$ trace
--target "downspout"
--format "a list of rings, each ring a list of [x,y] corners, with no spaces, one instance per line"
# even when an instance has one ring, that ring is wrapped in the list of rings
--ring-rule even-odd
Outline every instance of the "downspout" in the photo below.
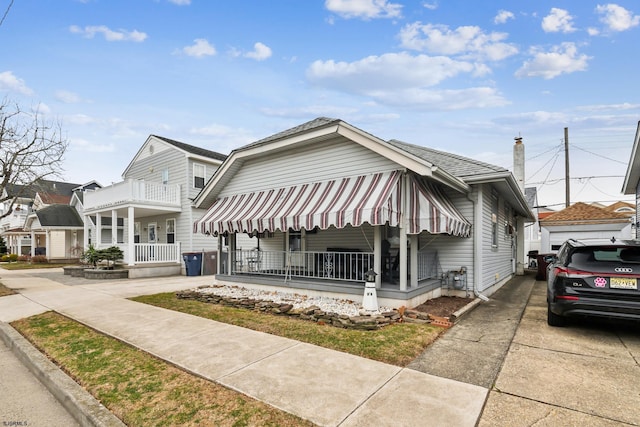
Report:
[[[473,267],[474,279],[473,292],[476,297],[484,301],[489,301],[489,298],[479,292],[477,288],[481,277],[482,267],[482,225],[483,213],[482,209],[483,203],[483,189],[480,184],[477,188],[475,200],[468,195],[467,198],[472,202],[474,219],[473,232]]]

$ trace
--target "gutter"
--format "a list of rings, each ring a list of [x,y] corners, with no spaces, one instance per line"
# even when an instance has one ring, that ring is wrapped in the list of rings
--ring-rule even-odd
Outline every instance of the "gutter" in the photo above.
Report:
[[[473,234],[473,263],[474,281],[473,292],[476,297],[484,301],[489,301],[489,298],[484,295],[480,294],[477,288],[477,285],[481,277],[482,265],[482,213],[483,191],[482,187],[478,185],[475,200],[471,198],[468,193],[466,198],[472,202],[474,219]]]

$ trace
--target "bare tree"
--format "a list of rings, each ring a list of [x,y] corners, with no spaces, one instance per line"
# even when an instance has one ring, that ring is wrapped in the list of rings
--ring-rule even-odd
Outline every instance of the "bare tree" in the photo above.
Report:
[[[43,179],[54,177],[60,177],[64,155],[69,143],[61,136],[61,127],[59,123],[48,123],[43,120],[39,112],[26,112],[17,105],[5,99],[0,106],[0,204],[9,201],[8,209],[0,214],[0,219],[12,213],[15,200],[28,192]]]

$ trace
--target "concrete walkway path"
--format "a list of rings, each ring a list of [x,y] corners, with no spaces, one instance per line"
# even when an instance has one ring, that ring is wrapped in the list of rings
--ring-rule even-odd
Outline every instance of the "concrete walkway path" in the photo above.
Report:
[[[397,367],[320,347],[127,300],[129,296],[191,288],[212,282],[212,277],[176,277],[121,281],[97,284],[64,285],[44,276],[52,272],[31,271],[27,272],[2,272],[2,283],[19,291],[21,295],[0,298],[0,320],[8,321],[48,310],[53,310],[168,361],[191,372],[323,426],[382,426],[415,425],[446,426],[474,426],[479,418],[488,393],[488,388]]]

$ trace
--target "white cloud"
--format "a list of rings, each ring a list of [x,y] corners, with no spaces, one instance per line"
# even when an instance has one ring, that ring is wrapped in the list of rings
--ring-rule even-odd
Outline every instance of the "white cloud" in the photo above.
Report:
[[[168,0],[169,2],[174,4],[177,5],[181,6],[185,5],[189,5],[191,4],[191,0]]]
[[[400,32],[401,45],[406,48],[418,51],[425,51],[430,53],[446,55],[458,55],[464,58],[473,58],[497,61],[516,54],[518,50],[515,45],[503,42],[509,35],[498,32],[484,33],[482,29],[476,26],[461,26],[452,31],[448,26],[442,25],[424,24],[417,22],[405,26]]]
[[[238,147],[245,145],[258,139],[248,130],[241,128],[234,128],[224,125],[214,123],[209,125],[197,128],[192,128],[188,131],[190,135],[201,136],[206,137],[207,144],[215,142],[216,147],[215,151],[222,152],[228,152]]]
[[[596,8],[596,12],[601,15],[600,21],[604,23],[608,28],[609,30],[618,32],[627,30],[640,24],[640,15],[635,15],[630,11],[616,4],[608,4],[604,5],[598,5]]]
[[[10,71],[5,71],[0,73],[0,90],[5,91],[12,92],[16,92],[25,95],[30,96],[34,94],[33,90],[26,85],[24,80],[17,77]]]
[[[80,34],[87,38],[93,38],[97,34],[102,34],[107,41],[126,41],[141,42],[147,38],[147,33],[136,31],[138,30],[129,31],[121,29],[116,31],[111,29],[104,25],[98,26],[87,26],[83,28],[76,25],[69,26],[69,31],[75,34]]]
[[[97,122],[98,121],[94,118],[84,114],[73,114],[75,115],[66,116],[65,118],[65,122],[68,122],[72,124],[83,125],[93,124]]]
[[[557,32],[568,33],[573,32],[576,30],[573,26],[572,22],[573,18],[568,12],[567,10],[556,8],[552,8],[549,15],[543,18],[542,23],[542,29],[546,32]]]
[[[275,117],[301,118],[308,117],[343,117],[355,114],[359,111],[355,108],[343,106],[329,105],[309,105],[307,106],[299,106],[287,108],[263,108],[259,111],[268,116]]]
[[[423,7],[430,10],[436,10],[438,7],[438,3],[436,2],[431,3],[425,2],[423,2]]]
[[[411,55],[407,53],[390,53],[379,56],[371,56],[354,62],[316,61],[307,69],[307,76],[310,82],[322,87],[368,97],[385,104],[412,106],[423,108],[439,108],[452,109],[478,107],[489,105],[505,105],[505,100],[491,88],[476,88],[446,91],[426,89],[463,73],[474,74],[484,72],[483,67],[470,62],[458,61],[443,56]]]
[[[494,17],[494,23],[497,24],[502,24],[506,23],[509,19],[515,19],[515,17],[513,13],[509,11],[503,10],[499,10],[498,14]]]
[[[81,138],[71,138],[70,141],[71,147],[77,150],[95,153],[105,153],[114,152],[116,149],[115,145],[112,143],[104,145],[97,144]]]
[[[325,0],[325,7],[330,11],[346,19],[357,18],[368,20],[374,18],[397,18],[401,16],[402,5],[395,3],[391,3],[386,0]]]
[[[81,97],[77,94],[76,93],[64,90],[59,90],[55,92],[55,98],[60,101],[66,103],[70,104],[82,102],[82,101]]]
[[[582,111],[624,111],[631,110],[640,109],[640,104],[622,103],[620,104],[609,104],[593,105],[589,105],[577,107],[577,110]]]
[[[189,56],[200,58],[207,56],[212,56],[216,54],[216,50],[214,46],[209,43],[206,39],[199,39],[194,39],[194,44],[184,47],[181,52]]]
[[[525,62],[521,68],[516,71],[516,77],[541,77],[545,79],[551,79],[563,74],[567,74],[579,71],[587,70],[588,60],[592,58],[584,54],[578,54],[577,48],[574,43],[566,42],[560,45],[554,46],[550,51],[546,52],[541,51],[537,48],[532,48],[531,52],[533,59]]]
[[[587,33],[591,36],[596,36],[600,34],[600,30],[596,28],[592,27],[588,27],[590,28],[587,28]]]
[[[243,55],[248,58],[254,59],[258,61],[261,61],[271,57],[272,53],[271,49],[263,43],[258,42],[254,44],[254,50]]]

